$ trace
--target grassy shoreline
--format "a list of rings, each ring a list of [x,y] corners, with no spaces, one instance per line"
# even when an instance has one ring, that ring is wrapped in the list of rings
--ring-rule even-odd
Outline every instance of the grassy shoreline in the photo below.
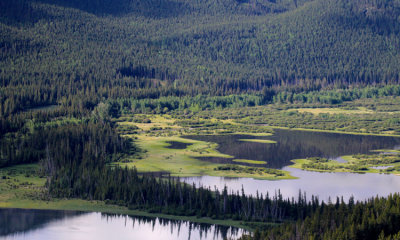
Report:
[[[299,128],[280,127],[278,126],[267,126],[273,129],[282,129],[287,130],[302,131],[317,132],[332,133],[343,134],[354,135],[373,136],[393,137],[400,137],[400,135],[390,134],[382,134],[368,133],[352,132],[348,132],[336,130],[331,130],[317,129]]]
[[[293,179],[289,172],[278,169],[275,173],[264,171],[250,171],[248,167],[243,167],[241,171],[222,171],[217,169],[223,169],[228,164],[209,162],[197,159],[197,157],[217,157],[231,159],[234,157],[216,151],[218,144],[214,143],[188,139],[177,136],[155,136],[137,135],[137,144],[146,152],[138,158],[129,158],[122,162],[119,162],[118,165],[131,168],[135,167],[140,172],[169,172],[171,176],[182,177],[190,177],[207,175],[221,177],[235,177],[250,178],[266,180],[270,180]],[[188,143],[192,144],[183,149],[174,149],[168,148],[170,141]],[[241,163],[232,161],[232,164],[237,163]],[[128,135],[126,137],[134,137]],[[264,169],[260,167],[259,170]]]
[[[225,120],[218,120],[213,118],[206,120],[202,118],[198,118],[198,120],[179,121],[168,115],[147,115],[143,114],[138,117],[149,120],[145,123],[138,123],[130,122],[128,117],[124,117],[117,122],[122,126],[136,126],[139,132],[136,134],[127,134],[124,136],[136,139],[137,144],[146,152],[140,156],[134,156],[118,164],[122,166],[132,167],[136,167],[139,172],[169,172],[172,176],[187,177],[207,175],[211,176],[252,178],[266,180],[272,180],[293,179],[289,172],[280,170],[279,174],[270,174],[265,171],[237,168],[241,170],[231,170],[217,171],[221,169],[227,169],[227,164],[240,166],[244,163],[251,164],[265,164],[260,162],[253,162],[248,160],[234,159],[234,157],[218,152],[218,143],[199,141],[181,137],[186,135],[207,134],[221,134],[226,135],[243,134],[255,136],[269,136],[274,135],[269,132],[258,132],[266,126],[256,126],[252,128],[254,132],[244,133],[240,131],[247,124],[237,123],[229,119]],[[268,126],[269,129],[284,129],[298,131],[321,132],[370,136],[385,136],[400,137],[399,135],[352,132],[347,132],[336,130],[331,130],[281,127]],[[193,130],[190,124],[198,124],[199,121],[209,121],[210,127],[219,122],[223,122],[219,125],[235,130],[230,132],[224,132],[224,129],[214,129],[206,127],[203,131]],[[186,143],[192,144],[183,149],[174,149],[168,148],[170,141]],[[228,160],[223,163],[214,163],[201,160],[199,157],[214,157],[225,158]],[[261,139],[248,139],[244,138],[239,141],[272,144],[276,141]],[[230,128],[231,124],[238,128]],[[372,172],[378,172],[380,171],[370,170]]]
[[[381,155],[377,154],[367,155],[363,154],[359,155],[354,155],[342,156],[341,158],[346,161],[344,163],[333,160],[331,160],[320,158],[316,158],[298,159],[292,160],[293,164],[288,167],[310,171],[325,172],[338,172],[361,173],[372,173],[389,174],[393,174],[398,176],[400,173],[400,157],[397,151],[393,150],[391,155]],[[381,150],[377,150],[374,152],[378,152]]]
[[[239,141],[246,142],[261,143],[269,144],[273,144],[277,143],[277,142],[273,140],[261,139],[239,139]]]
[[[114,205],[105,204],[103,201],[90,201],[79,199],[56,199],[49,201],[44,201],[24,199],[16,202],[0,202],[0,208],[30,209],[41,210],[62,210],[71,211],[92,212],[96,212],[108,214],[120,214],[139,217],[161,218],[171,220],[190,221],[190,222],[224,226],[240,228],[250,231],[254,231],[254,225],[266,226],[267,225],[275,225],[275,223],[249,222],[240,221],[229,219],[224,219],[198,218],[195,216],[184,216],[172,215],[157,213],[150,213],[145,211],[135,210],[131,210],[125,207]]]

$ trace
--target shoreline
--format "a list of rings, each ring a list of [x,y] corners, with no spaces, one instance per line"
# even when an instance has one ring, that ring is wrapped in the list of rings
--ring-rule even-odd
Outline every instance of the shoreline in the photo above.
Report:
[[[202,224],[218,225],[222,226],[240,228],[251,232],[255,230],[254,226],[262,226],[275,225],[276,223],[269,222],[265,223],[261,222],[247,222],[239,220],[227,219],[213,219],[206,217],[198,218],[195,216],[187,216],[173,215],[158,213],[151,213],[140,210],[131,210],[126,207],[119,206],[110,204],[106,204],[102,201],[91,201],[79,199],[54,199],[50,201],[23,199],[24,200],[5,202],[0,202],[0,208],[5,209],[21,209],[42,210],[75,211],[90,213],[119,214],[137,217],[141,217],[160,218],[169,220],[186,221]]]
[[[342,134],[353,135],[374,136],[391,137],[399,137],[400,139],[400,135],[388,134],[383,134],[369,133],[351,132],[347,132],[335,130],[314,129],[300,128],[278,127],[280,126],[266,126],[274,129],[280,129],[298,131],[319,132],[330,133]]]

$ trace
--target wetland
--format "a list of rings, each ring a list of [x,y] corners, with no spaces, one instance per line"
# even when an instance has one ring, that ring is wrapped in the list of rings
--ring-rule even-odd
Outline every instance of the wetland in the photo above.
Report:
[[[390,149],[400,147],[400,138],[394,137],[343,134],[323,132],[302,131],[279,129],[274,129],[274,134],[270,136],[228,135],[196,135],[184,136],[184,138],[209,142],[214,142],[218,144],[217,150],[222,153],[235,157],[231,158],[213,157],[199,157],[198,159],[212,162],[223,163],[231,163],[236,159],[244,159],[267,162],[264,167],[279,169],[292,164],[292,159],[298,159],[314,157],[321,157],[331,159],[335,159],[344,155],[361,154],[368,154],[372,150],[387,148]],[[272,142],[257,142],[256,140],[274,141]],[[256,141],[242,141],[242,139],[250,139]]]

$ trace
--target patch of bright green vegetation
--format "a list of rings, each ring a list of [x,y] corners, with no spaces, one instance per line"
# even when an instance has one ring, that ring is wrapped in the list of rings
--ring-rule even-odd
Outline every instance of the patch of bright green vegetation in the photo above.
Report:
[[[251,142],[258,143],[265,143],[270,144],[277,143],[276,141],[264,139],[239,139],[239,141]]]
[[[276,126],[270,128],[275,129],[279,129],[292,130],[301,131],[316,132],[331,133],[346,134],[353,135],[372,136],[377,136],[396,137],[400,137],[400,135],[394,134],[392,133],[394,132],[376,133],[357,132],[345,132],[338,130],[332,130],[316,129],[300,128],[292,127],[294,128],[284,127],[274,127]]]
[[[274,134],[272,133],[266,133],[268,132],[264,133],[262,132],[257,133],[253,133],[249,132],[251,133],[245,132],[238,132],[234,134],[248,135],[253,136],[265,137],[263,136],[271,136]],[[270,129],[274,129],[272,128],[270,127]]]
[[[134,216],[156,217],[174,220],[181,220],[202,223],[213,224],[243,228],[251,231],[254,230],[254,226],[266,226],[273,225],[273,223],[256,223],[239,221],[230,219],[222,220],[207,218],[199,218],[195,216],[179,216],[164,214],[153,213],[137,210],[132,210],[122,206],[107,204],[103,201],[91,201],[79,199],[56,199],[48,197],[44,187],[46,179],[41,177],[38,173],[39,168],[37,164],[30,164],[28,165],[22,165],[0,169],[0,208],[12,208],[35,209],[62,210],[67,210],[91,212],[96,212],[133,215]]]
[[[4,202],[10,199],[17,199],[15,200],[23,199],[27,197],[34,199],[38,199],[44,197],[43,189],[46,179],[39,177],[38,170],[38,165],[34,164],[28,164],[12,167],[4,168],[0,168],[0,202]]]
[[[331,108],[298,108],[287,110],[290,111],[296,111],[300,113],[305,113],[303,112],[311,113],[315,115],[324,114],[372,114],[375,112],[372,110],[368,109],[365,107],[344,108],[329,107]]]
[[[177,136],[167,137],[161,137],[138,135],[137,138],[137,144],[146,152],[139,158],[126,159],[128,160],[120,165],[131,167],[135,166],[139,172],[150,172],[165,171],[170,173],[175,176],[199,176],[204,174],[214,168],[216,164],[202,161],[194,158],[197,157],[219,157],[232,158],[231,156],[222,154],[216,151],[217,144],[181,138]],[[173,149],[167,148],[170,141],[174,141],[193,144],[184,149]]]
[[[385,149],[380,149],[378,150],[373,150],[370,152],[385,153],[400,153],[400,150]]]
[[[366,173],[383,173],[400,174],[400,155],[395,152],[384,154],[374,154],[370,155],[364,154],[360,154],[349,156],[344,156],[341,158],[347,161],[342,163],[324,158],[312,158],[292,160],[295,164],[289,167],[312,171],[331,172],[343,172]]]
[[[249,160],[245,159],[235,159],[231,161],[236,162],[243,163],[256,164],[267,164],[267,162],[265,161]]]
[[[253,178],[258,179],[265,179],[267,178],[264,176],[268,176],[268,178],[267,179],[272,180],[293,179],[296,178],[291,176],[290,177],[290,173],[286,171],[275,169],[266,168],[260,167],[251,167],[243,166],[232,164],[225,164],[214,169],[215,171],[224,173],[224,176],[231,177],[235,177],[238,175],[244,175],[249,174],[253,176]]]
[[[131,158],[119,163],[121,166],[136,167],[139,172],[168,172],[173,176],[187,177],[188,176],[200,176],[204,175],[230,177],[241,177],[263,179],[278,179],[291,178],[288,172],[280,171],[278,175],[275,173],[264,171],[235,171],[229,172],[217,170],[219,168],[224,168],[225,164],[218,164],[196,159],[196,157],[215,157],[232,158],[232,156],[219,153],[216,149],[218,145],[213,143],[182,138],[178,136],[166,137],[156,137],[152,136],[138,135],[137,138],[137,144],[146,152],[139,157],[141,158]],[[184,149],[173,149],[167,148],[169,141],[175,141],[193,144]]]

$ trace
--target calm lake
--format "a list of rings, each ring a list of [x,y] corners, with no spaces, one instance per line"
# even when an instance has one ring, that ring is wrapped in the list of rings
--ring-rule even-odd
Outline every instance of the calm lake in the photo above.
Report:
[[[214,142],[219,144],[218,151],[222,153],[234,156],[234,158],[214,158],[216,157],[198,158],[204,160],[219,163],[236,163],[231,161],[234,159],[245,159],[262,161],[266,161],[267,165],[257,165],[266,167],[279,169],[292,164],[291,160],[310,157],[323,157],[331,159],[335,159],[341,156],[361,153],[363,154],[370,153],[370,150],[385,149],[395,149],[400,147],[400,137],[394,137],[373,136],[361,135],[356,135],[318,132],[275,129],[274,135],[265,137],[257,137],[246,135],[201,135],[185,136],[185,138],[210,142]],[[276,141],[276,143],[259,143],[244,141],[240,139],[263,139]]]
[[[357,200],[364,200],[376,196],[386,196],[392,193],[400,192],[400,176],[368,173],[366,174],[344,173],[324,173],[307,171],[285,167],[284,170],[290,171],[292,175],[298,177],[298,179],[273,181],[262,180],[258,180],[250,178],[230,178],[207,176],[197,177],[181,178],[181,180],[191,184],[194,183],[198,186],[202,185],[206,187],[222,189],[227,186],[229,190],[241,192],[242,186],[245,193],[254,195],[258,192],[264,195],[268,192],[271,196],[279,191],[286,198],[297,198],[299,194],[299,190],[306,193],[310,200],[312,195],[318,196],[320,200],[328,201],[329,199],[336,200],[336,196],[342,197],[347,201],[352,196]]]
[[[174,221],[157,218],[150,218],[136,217],[124,215],[114,215],[98,213],[87,213],[68,211],[34,210],[12,209],[0,209],[0,239],[8,240],[15,239],[44,240],[79,240],[83,239],[87,240],[132,239],[187,240],[208,240],[237,239],[243,234],[243,230],[235,228],[204,224],[198,224],[185,221]]]
[[[299,179],[274,181],[258,180],[247,178],[229,178],[206,176],[199,177],[181,178],[184,182],[213,188],[223,189],[226,185],[230,191],[241,192],[242,186],[246,194],[266,193],[273,194],[279,190],[285,198],[298,198],[299,190],[305,192],[311,199],[311,195],[318,196],[320,200],[328,201],[329,197],[336,200],[336,196],[342,196],[347,200],[352,196],[357,200],[364,200],[377,195],[384,196],[400,191],[400,176],[379,174],[326,173],[312,172],[286,167],[293,163],[289,160],[310,157],[324,157],[341,161],[340,156],[362,153],[367,155],[371,150],[382,149],[398,149],[400,145],[400,138],[394,137],[371,136],[303,131],[297,131],[276,129],[274,135],[266,137],[257,137],[246,135],[220,135],[186,136],[187,138],[218,143],[218,151],[235,157],[233,158],[198,158],[203,160],[221,163],[232,163],[232,159],[245,159],[267,161],[266,165],[256,165],[286,170]],[[264,139],[276,141],[276,143],[259,143],[244,141],[240,139]]]

